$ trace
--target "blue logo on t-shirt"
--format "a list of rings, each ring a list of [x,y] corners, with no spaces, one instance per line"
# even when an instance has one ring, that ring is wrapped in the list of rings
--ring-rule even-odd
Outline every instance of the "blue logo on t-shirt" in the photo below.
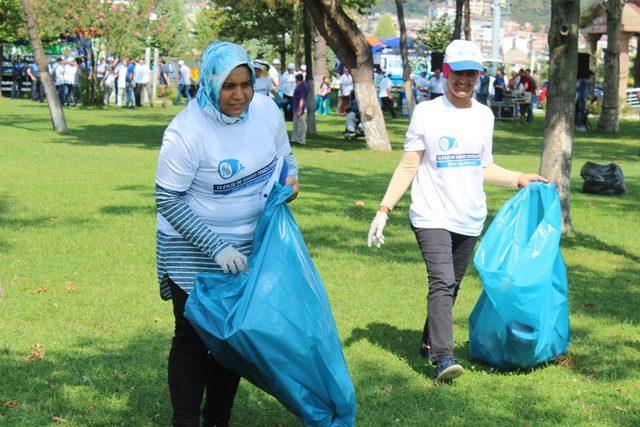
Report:
[[[447,151],[455,147],[457,147],[456,139],[454,137],[444,136],[439,139],[439,148],[443,151]]]
[[[227,159],[221,161],[218,165],[218,171],[220,176],[224,179],[228,179],[234,176],[239,172],[244,169],[244,167],[239,160],[235,159]]]

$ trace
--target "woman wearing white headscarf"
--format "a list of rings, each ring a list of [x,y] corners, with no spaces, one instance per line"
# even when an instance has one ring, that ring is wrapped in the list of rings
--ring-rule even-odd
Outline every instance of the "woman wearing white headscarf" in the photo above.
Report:
[[[203,272],[220,272],[234,274],[247,269],[247,256],[251,253],[253,232],[274,181],[280,180],[294,187],[293,200],[298,192],[296,160],[291,151],[283,119],[276,104],[266,96],[254,92],[255,77],[252,60],[241,47],[232,43],[216,41],[206,49],[202,60],[199,89],[196,97],[170,124],[164,133],[156,180],[156,201],[158,210],[157,263],[161,297],[174,301],[175,332],[169,357],[168,378],[173,411],[173,425],[199,426],[202,397],[207,391],[203,411],[204,425],[224,426],[228,424],[239,377],[215,361],[183,315],[185,302],[194,285],[194,275]]]

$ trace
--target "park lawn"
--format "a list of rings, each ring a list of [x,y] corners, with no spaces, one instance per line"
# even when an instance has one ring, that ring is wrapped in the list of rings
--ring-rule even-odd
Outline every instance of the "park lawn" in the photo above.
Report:
[[[310,137],[306,147],[293,147],[300,164],[301,194],[292,207],[313,258],[325,282],[357,394],[359,426],[418,425],[637,425],[640,419],[640,169],[638,153],[639,121],[624,121],[617,136],[594,132],[578,134],[574,144],[572,211],[575,234],[561,243],[569,274],[572,341],[567,361],[526,372],[501,372],[467,358],[468,317],[482,289],[476,271],[470,267],[455,309],[455,350],[467,372],[452,385],[439,386],[430,379],[434,370],[416,355],[425,314],[426,272],[407,220],[408,197],[404,198],[390,217],[385,246],[379,250],[366,248],[365,240],[370,221],[400,156],[406,119],[387,123],[395,150],[390,153],[368,152],[363,141],[342,142],[343,118],[320,117],[319,136]],[[112,108],[104,110],[66,110],[70,133],[62,137],[51,132],[46,105],[0,98],[0,281],[5,293],[0,298],[0,425],[39,426],[65,421],[74,425],[168,425],[171,414],[166,378],[166,363],[172,332],[172,307],[158,297],[154,255],[155,211],[153,193],[156,160],[163,130],[180,108],[127,111]],[[529,172],[538,170],[543,119],[539,117],[531,126],[496,123],[494,152],[497,164]],[[272,398],[243,380],[236,402],[232,425],[297,425],[297,420]],[[625,172],[629,194],[623,197],[601,197],[582,194],[579,170],[586,160],[619,163]],[[512,194],[511,190],[486,186],[491,217]]]

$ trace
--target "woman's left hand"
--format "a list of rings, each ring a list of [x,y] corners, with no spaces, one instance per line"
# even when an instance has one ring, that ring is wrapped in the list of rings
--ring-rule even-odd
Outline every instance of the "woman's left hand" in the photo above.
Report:
[[[547,183],[550,182],[548,179],[541,176],[537,174],[526,173],[522,173],[518,179],[518,188],[523,188],[532,182],[534,182],[538,181]]]
[[[293,187],[293,191],[291,195],[286,201],[287,203],[292,201],[296,199],[298,195],[299,191],[299,186],[298,181],[292,176],[288,176],[285,182],[286,185],[291,185],[289,186]]]

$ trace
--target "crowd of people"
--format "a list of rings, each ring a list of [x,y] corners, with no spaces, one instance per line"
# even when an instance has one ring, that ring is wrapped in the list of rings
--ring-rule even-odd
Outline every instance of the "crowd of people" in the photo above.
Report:
[[[103,103],[108,106],[112,103],[123,108],[140,108],[146,100],[150,107],[154,107],[153,78],[152,70],[142,57],[101,57],[94,68],[98,87],[103,91]],[[76,106],[80,101],[80,90],[82,79],[88,77],[93,71],[83,57],[69,56],[58,56],[51,61],[48,68],[60,102],[64,106]],[[189,102],[193,97],[191,71],[184,60],[179,60],[175,73],[165,59],[161,59],[158,71],[158,92],[162,100],[162,107],[166,109],[169,90],[173,75],[177,78],[176,96],[172,103],[179,105],[184,97]],[[11,97],[15,99],[22,97],[24,83],[28,79],[31,89],[31,100],[43,103],[46,98],[37,62],[26,63],[25,59],[15,55],[11,62],[12,80]]]

